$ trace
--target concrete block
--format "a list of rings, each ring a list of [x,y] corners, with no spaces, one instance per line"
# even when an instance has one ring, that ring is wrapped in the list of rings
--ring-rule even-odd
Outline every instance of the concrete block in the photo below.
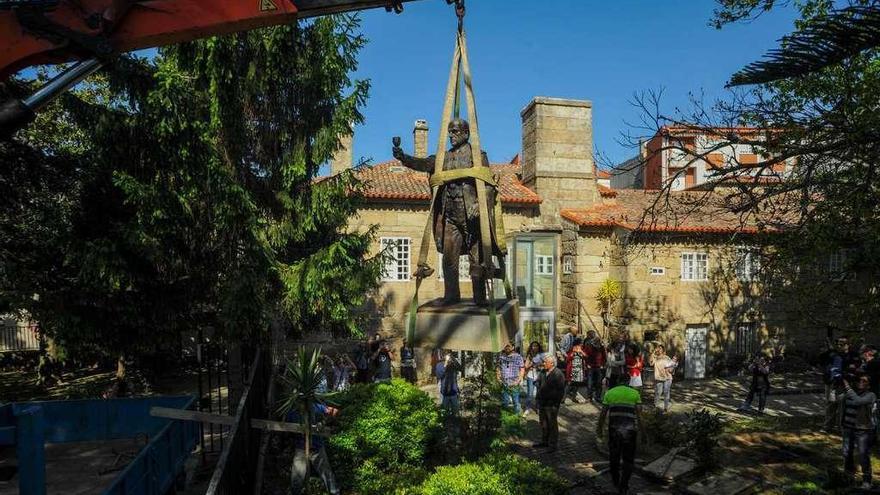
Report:
[[[415,347],[438,348],[487,352],[494,352],[498,350],[492,348],[488,308],[474,305],[472,301],[466,301],[446,307],[440,303],[440,299],[435,299],[420,306],[417,312],[414,342]],[[515,300],[495,301],[499,332],[498,342],[501,347],[506,340],[514,340],[518,330],[518,302]],[[404,322],[410,318],[407,312]]]
[[[667,481],[674,481],[692,472],[696,469],[696,462],[689,458],[680,455],[681,448],[676,448],[671,450],[666,454],[648,464],[642,468],[642,472],[652,477]]]
[[[750,493],[757,485],[759,481],[741,476],[730,470],[724,470],[719,474],[710,476],[691,485],[686,488],[687,493],[695,495],[736,495],[744,493]]]

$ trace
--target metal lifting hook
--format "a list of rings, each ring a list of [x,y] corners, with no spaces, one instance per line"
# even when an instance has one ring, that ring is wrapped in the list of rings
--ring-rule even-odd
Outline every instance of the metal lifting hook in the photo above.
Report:
[[[446,0],[448,5],[455,4],[455,12],[458,19],[458,28],[461,32],[463,28],[463,22],[465,14],[465,9],[464,0]]]
[[[386,12],[392,12],[396,14],[402,13],[404,9],[401,0],[395,0],[397,1],[392,1],[387,5],[385,7]]]

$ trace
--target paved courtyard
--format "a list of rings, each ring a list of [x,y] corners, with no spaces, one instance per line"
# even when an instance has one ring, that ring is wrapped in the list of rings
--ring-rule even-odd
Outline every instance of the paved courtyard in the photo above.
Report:
[[[526,419],[526,437],[515,440],[514,448],[520,454],[540,461],[552,467],[575,487],[571,494],[614,493],[607,471],[607,456],[602,445],[597,445],[594,432],[600,409],[591,403],[567,401],[560,410],[560,446],[554,454],[530,446],[541,437],[537,415],[529,414]],[[750,417],[735,410],[742,404],[747,391],[747,378],[736,378],[678,382],[673,385],[671,414],[678,415],[700,408],[706,408],[724,414],[726,422]],[[772,393],[768,398],[765,414],[770,417],[822,416],[824,409],[821,380],[817,374],[774,376]],[[638,474],[638,469],[631,482],[631,493],[679,493],[672,489],[647,479]],[[665,453],[667,449],[660,446],[641,447],[636,459],[637,467],[642,467]],[[653,389],[647,382],[643,392],[643,402],[653,405]],[[723,495],[715,490],[715,495]]]

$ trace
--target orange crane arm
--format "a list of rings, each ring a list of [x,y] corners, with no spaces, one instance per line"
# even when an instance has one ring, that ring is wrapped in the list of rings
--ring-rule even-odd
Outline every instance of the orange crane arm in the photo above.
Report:
[[[32,65],[65,62],[95,57],[102,58],[129,51],[183,42],[211,36],[294,22],[299,18],[380,7],[399,11],[403,2],[413,0],[54,0],[0,0],[0,80],[4,80],[16,71]]]
[[[16,71],[29,66],[81,60],[76,64],[62,72],[26,99],[11,99],[0,103],[0,139],[6,139],[33,120],[37,112],[53,99],[101,67],[119,53],[194,40],[211,36],[294,22],[302,18],[381,7],[400,13],[403,3],[415,0],[0,0],[0,82]],[[464,0],[445,0],[449,3]]]

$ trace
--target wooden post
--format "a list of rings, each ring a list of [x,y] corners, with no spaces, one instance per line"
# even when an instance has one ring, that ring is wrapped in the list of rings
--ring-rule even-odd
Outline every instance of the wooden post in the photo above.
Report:
[[[245,380],[242,359],[242,346],[239,344],[228,345],[227,352],[227,364],[228,410],[230,415],[234,416],[245,387]]]
[[[44,417],[42,408],[38,406],[29,406],[16,414],[16,452],[18,460],[19,495],[46,495],[46,488],[45,455],[44,446],[45,442],[44,423]]]

